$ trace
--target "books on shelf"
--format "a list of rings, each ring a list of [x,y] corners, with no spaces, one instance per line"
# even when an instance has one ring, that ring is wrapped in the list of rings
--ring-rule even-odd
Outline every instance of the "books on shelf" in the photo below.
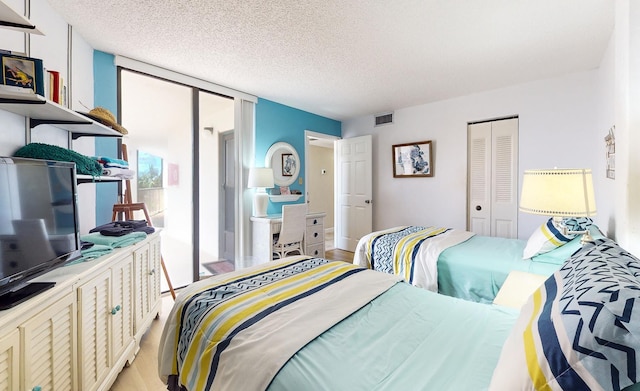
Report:
[[[47,70],[48,78],[48,90],[47,99],[64,106],[66,106],[66,87],[64,84],[64,80],[58,71],[51,70]]]

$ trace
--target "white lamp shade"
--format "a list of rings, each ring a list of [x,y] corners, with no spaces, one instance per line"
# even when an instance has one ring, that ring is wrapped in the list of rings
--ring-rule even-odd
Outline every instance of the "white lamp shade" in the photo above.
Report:
[[[527,213],[563,217],[584,217],[596,215],[596,208],[593,184],[592,173],[590,169],[544,169],[540,170],[525,170],[523,180],[519,210]]]
[[[249,170],[248,181],[248,188],[270,188],[274,187],[274,177],[272,168],[260,168],[256,167]]]

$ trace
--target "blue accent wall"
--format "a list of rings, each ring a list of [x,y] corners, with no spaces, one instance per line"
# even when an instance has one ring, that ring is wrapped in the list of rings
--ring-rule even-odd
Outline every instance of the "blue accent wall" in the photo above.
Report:
[[[264,99],[258,99],[255,112],[255,166],[263,167],[266,154],[270,146],[277,142],[286,142],[292,145],[297,151],[301,161],[299,178],[303,180],[302,185],[298,180],[290,186],[290,190],[299,190],[304,193],[304,186],[305,161],[304,157],[305,137],[305,130],[312,131],[338,137],[342,135],[342,125],[340,121],[335,120],[307,112]],[[268,214],[281,213],[281,203],[275,204],[269,201]],[[296,203],[305,203],[305,197],[301,197]]]
[[[94,50],[93,66],[94,76],[94,107],[102,107],[107,109],[113,113],[117,119],[117,70],[114,61],[114,55]],[[100,225],[111,221],[112,211],[113,205],[119,202],[118,197],[118,183],[101,183],[97,185],[96,194],[96,225]],[[118,157],[117,143],[117,139],[110,137],[96,137],[95,142],[95,150],[96,156],[101,156]]]

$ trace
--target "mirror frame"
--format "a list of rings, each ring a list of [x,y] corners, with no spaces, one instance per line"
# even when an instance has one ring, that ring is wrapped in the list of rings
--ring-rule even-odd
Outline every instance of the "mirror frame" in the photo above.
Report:
[[[265,167],[272,168],[274,172],[274,183],[278,186],[290,186],[297,180],[300,170],[300,159],[298,154],[294,147],[288,143],[284,142],[276,142],[269,148],[265,157]],[[291,154],[296,163],[290,176],[283,174],[282,155],[284,154]]]

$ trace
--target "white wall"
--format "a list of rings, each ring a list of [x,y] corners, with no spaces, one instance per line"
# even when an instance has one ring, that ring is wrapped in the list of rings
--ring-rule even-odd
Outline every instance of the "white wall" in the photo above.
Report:
[[[396,110],[393,124],[374,128],[372,115],[343,122],[343,138],[373,133],[374,177],[374,204],[373,221],[375,230],[406,224],[444,226],[466,230],[467,122],[471,122],[515,115],[519,115],[520,161],[519,165],[520,181],[524,169],[559,167],[584,167],[594,169],[604,164],[604,138],[610,125],[600,119],[598,92],[602,89],[598,70],[594,70],[510,87],[438,102]],[[391,167],[391,145],[422,140],[433,140],[434,166],[434,178],[393,178]],[[542,216],[536,216],[519,213],[518,236],[526,239],[535,228],[546,219]],[[609,211],[611,201],[602,197],[596,188],[598,207]],[[602,223],[596,215],[595,222],[606,227],[607,218]]]
[[[636,1],[624,0],[616,0],[615,33],[615,95],[616,143],[616,174],[614,199],[615,205],[615,219],[616,239],[625,249],[640,256],[640,109],[640,41],[640,3]]]
[[[71,71],[67,66],[69,29],[67,24],[49,5],[45,0],[31,0],[31,20],[45,35],[31,35],[29,56],[42,59],[45,68],[60,71],[63,76],[70,91],[69,107],[74,110],[86,110],[80,102],[89,107],[93,107],[93,50],[79,34],[72,32],[72,60]],[[71,147],[75,150],[86,155],[93,155],[95,143],[93,138],[80,138],[69,145],[68,133],[52,126],[41,125],[33,129],[27,129],[24,117],[0,110],[0,121],[2,125],[2,138],[0,142],[0,156],[11,156],[19,148],[29,141],[47,143],[67,148]],[[96,184],[83,184],[77,188],[80,213],[80,229],[83,234],[95,226],[95,198]],[[27,54],[25,34],[0,28],[0,48],[14,51],[18,54]],[[24,2],[17,0],[11,0],[6,2],[19,12],[24,12]]]

